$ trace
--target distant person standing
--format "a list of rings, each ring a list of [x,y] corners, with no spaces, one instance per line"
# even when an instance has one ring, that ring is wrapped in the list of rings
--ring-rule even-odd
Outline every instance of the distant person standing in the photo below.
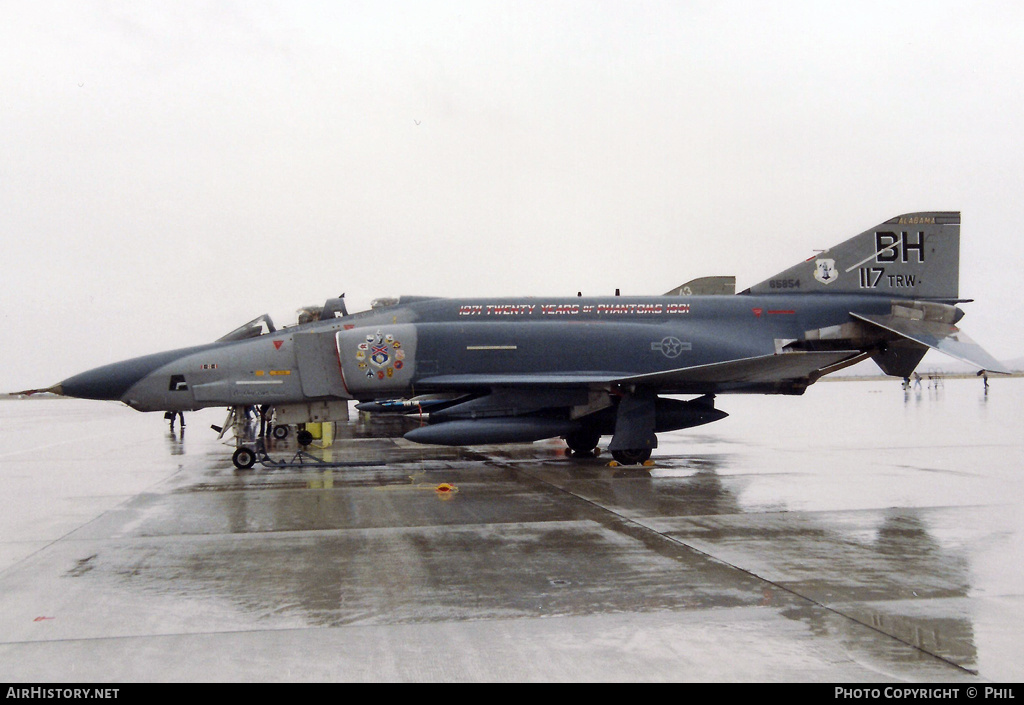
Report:
[[[173,412],[175,411],[169,411],[165,413],[164,418],[170,421],[170,429],[173,433],[174,429],[175,421],[180,418],[180,425],[182,429],[186,426],[185,425],[183,414],[181,411]]]

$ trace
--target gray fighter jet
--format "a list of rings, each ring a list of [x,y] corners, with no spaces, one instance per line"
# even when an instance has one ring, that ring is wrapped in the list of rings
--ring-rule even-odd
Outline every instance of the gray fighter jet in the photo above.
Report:
[[[656,297],[599,296],[460,299],[409,296],[378,302],[368,311],[349,315],[341,298],[329,300],[320,311],[305,311],[304,323],[278,330],[265,315],[213,343],[127,360],[76,375],[47,390],[72,397],[120,401],[140,411],[181,411],[213,406],[274,408],[280,419],[330,421],[350,399],[370,413],[424,413],[428,422],[404,435],[413,442],[450,445],[526,442],[561,436],[572,451],[591,452],[606,434],[613,457],[625,465],[648,461],[659,433],[705,424],[727,416],[714,405],[716,395],[735,393],[799,394],[824,375],[871,357],[886,374],[907,379],[928,349],[936,349],[991,373],[1008,371],[956,327],[963,314],[958,290],[960,213],[926,212],[897,216],[737,294],[733,278],[701,278]],[[237,467],[251,467],[257,456],[252,445],[239,441],[234,460]]]

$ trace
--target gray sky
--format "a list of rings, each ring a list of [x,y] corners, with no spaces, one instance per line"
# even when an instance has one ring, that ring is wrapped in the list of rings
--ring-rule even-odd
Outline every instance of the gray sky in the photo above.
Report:
[[[661,293],[695,276],[735,273],[741,289],[893,216],[917,210],[962,210],[961,295],[971,298],[963,328],[998,358],[1024,355],[1021,224],[1024,218],[1024,4],[1017,2],[561,2],[381,2],[192,2],[0,0],[0,240],[3,250],[1,392],[47,385],[94,366],[142,354],[209,341],[265,311],[280,325],[294,322],[295,309],[346,291],[350,310],[362,310],[376,296],[406,293],[467,296]]]

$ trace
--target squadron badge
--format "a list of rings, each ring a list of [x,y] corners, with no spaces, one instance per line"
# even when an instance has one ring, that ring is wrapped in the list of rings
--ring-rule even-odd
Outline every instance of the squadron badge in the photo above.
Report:
[[[834,259],[818,259],[815,263],[815,269],[814,278],[823,284],[830,284],[838,278],[838,273],[836,269]]]
[[[395,339],[393,335],[385,335],[379,330],[374,334],[365,335],[365,341],[358,344],[355,356],[360,370],[364,371],[366,378],[382,380],[393,377],[396,370],[401,370],[403,366],[404,352],[401,348],[401,343]]]

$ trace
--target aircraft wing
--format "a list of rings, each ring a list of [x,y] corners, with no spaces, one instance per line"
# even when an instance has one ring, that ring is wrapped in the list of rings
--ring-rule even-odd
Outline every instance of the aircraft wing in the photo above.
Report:
[[[861,355],[856,349],[846,351],[804,352],[800,351],[768,355],[678,369],[662,372],[631,376],[618,379],[617,383],[645,385],[669,388],[716,388],[719,392],[754,385],[767,385],[811,378],[817,379],[819,371]]]
[[[1010,370],[983,349],[955,325],[941,321],[912,319],[903,317],[860,314],[850,312],[853,317],[884,329],[900,336],[944,353],[955,358],[991,372],[1009,374]]]
[[[432,376],[420,380],[416,383],[422,387],[453,389],[469,389],[487,387],[575,387],[608,384],[622,378],[623,373],[554,373],[552,374],[461,374]]]
[[[761,386],[817,378],[820,370],[861,355],[860,350],[781,353],[638,375],[611,372],[607,373],[503,375],[481,374],[435,376],[420,380],[419,384],[425,387],[456,389],[466,389],[488,387],[575,387],[623,384],[653,387],[664,390],[684,390],[679,393],[703,393],[709,391],[730,391],[746,388],[752,385]]]

